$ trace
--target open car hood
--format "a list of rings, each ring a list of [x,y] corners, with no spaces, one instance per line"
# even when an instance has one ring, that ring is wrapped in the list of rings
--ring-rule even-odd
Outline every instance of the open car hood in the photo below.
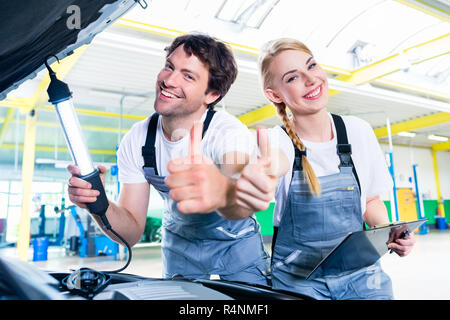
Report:
[[[44,68],[44,59],[50,55],[56,55],[60,60],[69,55],[80,46],[90,43],[95,36],[137,4],[136,0],[39,0],[29,0],[25,1],[0,1],[0,101],[6,98],[7,93],[17,88],[23,82],[36,76],[38,72]],[[50,58],[49,63],[53,62],[56,58]]]

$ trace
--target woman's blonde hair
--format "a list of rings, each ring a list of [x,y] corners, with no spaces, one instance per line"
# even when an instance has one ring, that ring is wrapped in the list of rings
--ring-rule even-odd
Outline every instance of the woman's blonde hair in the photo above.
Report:
[[[286,38],[281,38],[279,39],[273,40],[266,43],[259,56],[259,64],[263,87],[264,90],[271,87],[272,83],[272,75],[270,72],[270,64],[277,55],[286,50],[298,50],[310,54],[312,57],[312,53],[306,45],[296,39]],[[278,114],[281,118],[286,129],[287,133],[299,150],[304,151],[305,147],[301,140],[298,137],[296,133],[292,122],[289,118],[286,111],[286,106],[284,102],[278,103],[273,102],[277,110]],[[314,172],[305,155],[302,155],[302,165],[303,169],[306,174],[306,179],[312,194],[320,196],[321,192],[321,188],[318,180]]]

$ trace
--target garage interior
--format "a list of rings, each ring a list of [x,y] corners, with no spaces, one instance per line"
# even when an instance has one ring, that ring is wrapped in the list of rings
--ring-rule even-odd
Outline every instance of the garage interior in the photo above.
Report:
[[[200,0],[153,0],[140,2],[93,38],[91,42],[75,49],[70,55],[51,64],[59,78],[70,85],[76,110],[93,162],[106,166],[105,187],[108,198],[116,202],[120,189],[115,154],[124,135],[133,124],[148,117],[154,112],[155,80],[165,61],[164,49],[176,36],[193,31],[204,32],[224,41],[233,49],[239,71],[237,79],[226,96],[216,107],[234,115],[253,131],[260,125],[270,127],[283,124],[261,89],[257,60],[261,45],[268,40],[283,36],[299,39],[308,45],[327,74],[330,88],[328,111],[342,115],[354,115],[370,123],[384,153],[395,184],[391,193],[382,195],[391,222],[427,218],[428,222],[416,231],[417,243],[409,256],[401,258],[394,254],[386,254],[381,259],[382,266],[391,277],[396,299],[449,300],[450,236],[446,216],[450,211],[450,3],[444,0],[290,1],[285,0],[247,1],[217,0],[205,2]],[[43,65],[34,77],[19,84],[0,98],[0,256],[17,257],[45,270],[72,270],[82,265],[102,270],[117,269],[126,262],[126,250],[103,235],[85,210],[72,205],[67,194],[69,174],[66,168],[72,161],[53,106],[48,100],[47,89],[50,79]],[[133,259],[126,272],[147,277],[161,277],[161,228],[164,204],[158,192],[152,187],[145,231],[141,240],[133,249]],[[273,233],[273,202],[267,210],[255,213],[268,251]],[[35,256],[41,241],[45,241],[45,258]]]

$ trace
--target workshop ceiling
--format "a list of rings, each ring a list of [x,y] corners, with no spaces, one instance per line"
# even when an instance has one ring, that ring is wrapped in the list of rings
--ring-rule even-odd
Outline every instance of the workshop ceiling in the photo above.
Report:
[[[249,1],[215,0],[149,0],[147,9],[136,6],[95,38],[85,49],[64,79],[70,86],[83,128],[95,161],[114,162],[119,126],[124,134],[134,123],[152,113],[156,75],[164,64],[164,49],[176,35],[191,31],[205,32],[231,44],[239,66],[239,76],[229,92],[217,108],[224,108],[235,116],[252,115],[246,123],[251,128],[261,125],[271,126],[282,123],[273,112],[261,117],[260,110],[269,104],[262,92],[256,62],[259,49],[266,41],[279,37],[294,37],[304,42],[312,51],[329,76],[331,89],[340,91],[330,96],[328,107],[330,111],[345,115],[355,115],[369,122],[375,130],[385,127],[388,119],[392,125],[402,123],[432,115],[438,115],[436,123],[426,125],[420,122],[411,131],[417,133],[414,138],[392,135],[392,143],[428,147],[438,142],[427,139],[429,134],[450,137],[450,120],[439,121],[439,114],[447,118],[450,111],[450,34],[448,6],[445,1],[420,1],[421,7],[416,6],[419,1],[365,0],[317,0],[313,1],[293,0],[253,0]],[[5,124],[10,109],[20,110],[13,117],[1,144],[0,163],[14,163],[16,145],[23,145],[25,115],[19,101],[31,97],[47,74],[45,70],[9,93],[6,99],[0,102],[0,121]],[[71,159],[64,150],[65,144],[53,109],[47,104],[38,113],[38,122],[36,158]],[[387,142],[386,136],[379,135],[380,142]]]

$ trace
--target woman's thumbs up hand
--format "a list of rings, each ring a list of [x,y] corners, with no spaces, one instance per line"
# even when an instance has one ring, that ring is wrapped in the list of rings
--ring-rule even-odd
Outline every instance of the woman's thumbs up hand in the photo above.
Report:
[[[258,147],[260,151],[260,155],[255,163],[251,163],[245,166],[240,177],[236,182],[236,196],[238,205],[246,209],[253,211],[259,211],[266,210],[269,206],[274,196],[277,183],[277,177],[275,174],[274,166],[272,162],[270,142],[267,133],[267,129],[263,127],[259,127],[257,130],[257,137]]]

